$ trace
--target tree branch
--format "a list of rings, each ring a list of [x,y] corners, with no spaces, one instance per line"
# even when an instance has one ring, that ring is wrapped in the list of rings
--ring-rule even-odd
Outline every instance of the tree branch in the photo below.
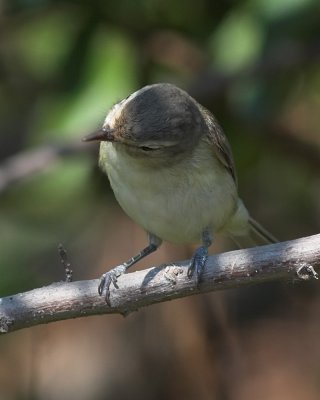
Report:
[[[36,173],[40,173],[49,168],[62,157],[70,157],[82,154],[87,154],[92,151],[93,146],[85,146],[79,139],[68,143],[60,144],[50,144],[38,147],[34,149],[26,150],[16,154],[5,160],[0,163],[0,194],[11,186],[36,174]]]
[[[236,288],[251,284],[255,284],[268,281],[284,281],[305,280],[318,277],[316,271],[320,272],[320,234],[271,245],[235,251],[214,255],[209,257],[200,285],[196,285],[195,280],[187,277],[188,261],[179,262],[175,264],[165,265],[123,275],[118,280],[118,289],[111,287],[111,308],[106,304],[104,298],[97,294],[98,280],[54,283],[49,286],[0,299],[0,333],[8,333],[19,329],[60,320],[99,314],[119,313],[125,315],[144,306],[196,294],[231,288]]]

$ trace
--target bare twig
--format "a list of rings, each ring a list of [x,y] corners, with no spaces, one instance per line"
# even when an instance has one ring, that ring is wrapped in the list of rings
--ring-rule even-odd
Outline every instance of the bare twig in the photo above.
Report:
[[[65,157],[74,156],[83,153],[88,153],[92,150],[92,146],[86,146],[79,140],[63,144],[50,144],[36,148],[32,150],[27,150],[17,154],[3,161],[0,165],[0,193],[12,185],[43,171],[44,170],[52,167],[60,158]]]
[[[68,260],[67,253],[65,249],[62,244],[59,244],[58,246],[58,250],[60,258],[60,260],[65,272],[65,282],[72,282],[72,278],[73,272],[71,268],[71,264]]]
[[[312,236],[275,244],[220,254],[209,257],[202,281],[198,287],[193,279],[187,277],[188,261],[179,262],[174,265],[166,265],[132,273],[121,276],[118,281],[119,289],[111,288],[111,308],[106,304],[104,298],[97,294],[98,280],[71,282],[73,283],[59,283],[20,294],[0,299],[0,333],[6,333],[32,326],[60,320],[99,314],[120,313],[125,315],[144,306],[196,294],[270,281],[289,281],[310,279],[315,278],[320,270],[320,234]]]

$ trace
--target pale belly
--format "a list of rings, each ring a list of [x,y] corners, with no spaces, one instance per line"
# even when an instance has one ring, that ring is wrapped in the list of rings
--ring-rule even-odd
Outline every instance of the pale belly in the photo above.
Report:
[[[207,228],[213,233],[221,231],[232,217],[235,211],[238,198],[235,185],[232,178],[218,161],[211,156],[200,168],[194,168],[190,162],[181,164],[179,166],[156,169],[145,168],[135,164],[132,159],[116,155],[109,144],[107,172],[115,195],[120,205],[128,215],[148,232],[153,234],[166,241],[174,243],[193,243],[201,241],[201,234]]]

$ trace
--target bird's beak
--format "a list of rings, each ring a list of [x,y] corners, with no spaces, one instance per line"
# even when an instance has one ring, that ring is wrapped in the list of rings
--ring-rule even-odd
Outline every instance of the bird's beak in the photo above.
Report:
[[[90,134],[86,136],[82,139],[84,142],[95,141],[113,141],[115,140],[114,135],[114,130],[106,128],[103,128]]]

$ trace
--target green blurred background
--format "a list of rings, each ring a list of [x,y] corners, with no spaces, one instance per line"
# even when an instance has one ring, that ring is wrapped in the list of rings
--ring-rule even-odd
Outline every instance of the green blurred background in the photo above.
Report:
[[[224,128],[232,145],[239,178],[240,194],[253,215],[282,241],[320,232],[320,5],[318,0],[250,0],[240,1],[180,0],[57,1],[49,0],[1,0],[0,8],[0,295],[5,296],[62,280],[65,275],[56,250],[60,241],[66,246],[76,280],[96,278],[104,271],[132,257],[146,242],[145,233],[124,214],[115,201],[107,180],[97,168],[97,147],[81,143],[81,137],[100,126],[108,109],[116,102],[146,84],[157,82],[171,82],[183,88],[214,113]],[[217,399],[221,400],[276,399],[320,399],[319,306],[319,286],[315,283],[292,284],[266,284],[250,288],[193,297],[150,307],[124,319],[118,316],[95,317],[57,323],[21,331],[0,339],[0,399],[93,399]],[[192,247],[164,244],[160,251],[139,264],[138,268],[191,257]],[[226,251],[234,246],[225,238],[217,238],[211,252]]]

